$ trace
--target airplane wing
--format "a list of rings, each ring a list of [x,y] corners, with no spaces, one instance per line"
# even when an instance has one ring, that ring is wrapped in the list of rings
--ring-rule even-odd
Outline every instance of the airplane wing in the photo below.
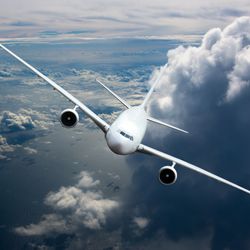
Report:
[[[92,111],[86,106],[76,98],[67,91],[61,87],[53,81],[26,62],[18,56],[4,46],[5,45],[0,44],[0,47],[10,54],[36,74],[48,83],[56,90],[70,101],[77,106],[94,122],[99,128],[103,130],[104,133],[106,133],[109,128],[109,125],[96,114]]]
[[[138,152],[140,152],[157,156],[166,160],[168,160],[187,168],[204,175],[214,179],[218,181],[233,187],[249,194],[250,194],[250,190],[248,190],[238,185],[220,177],[205,170],[194,165],[177,158],[166,153],[164,153],[155,149],[142,144],[140,144],[138,148]]]
[[[118,100],[127,108],[131,108],[131,106],[124,100],[116,94],[105,85],[98,79],[95,80],[101,85],[111,94]]]
[[[186,131],[182,129],[181,129],[169,124],[163,122],[157,119],[150,117],[148,117],[147,120],[155,123],[161,125],[174,129],[181,132],[189,134],[187,133],[190,133]]]

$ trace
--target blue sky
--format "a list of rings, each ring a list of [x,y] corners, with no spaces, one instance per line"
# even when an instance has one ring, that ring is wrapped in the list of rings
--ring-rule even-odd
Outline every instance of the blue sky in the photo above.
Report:
[[[16,0],[4,1],[2,0],[0,14],[0,29],[2,38],[36,38],[49,36],[54,38],[59,37],[103,38],[126,37],[165,37],[174,36],[183,37],[200,35],[205,33],[209,28],[216,27],[223,27],[237,17],[245,15],[249,15],[250,3],[246,0],[214,1],[216,0],[204,1],[191,0],[187,2],[179,1],[166,1],[162,0],[152,1],[148,0],[142,1],[136,1],[130,0],[126,1],[114,0],[109,0],[105,1],[97,0],[93,1],[89,0],[84,1],[78,0],[68,1],[50,0],[40,1],[23,0],[21,1]]]

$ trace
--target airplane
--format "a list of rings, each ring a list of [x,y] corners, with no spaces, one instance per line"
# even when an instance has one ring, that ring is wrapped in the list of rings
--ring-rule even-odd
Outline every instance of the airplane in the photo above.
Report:
[[[79,120],[79,115],[76,109],[79,109],[85,113],[104,133],[107,144],[111,151],[120,155],[128,155],[137,152],[143,153],[156,156],[173,163],[169,166],[163,166],[159,171],[159,181],[165,185],[170,185],[175,183],[177,179],[177,172],[175,168],[176,164],[184,167],[216,180],[220,182],[235,188],[244,192],[250,194],[250,190],[247,189],[194,165],[156,149],[143,144],[141,144],[146,132],[148,121],[165,126],[184,133],[189,133],[186,131],[151,117],[147,113],[147,105],[150,98],[161,78],[167,66],[167,64],[163,67],[158,77],[146,95],[142,103],[137,106],[132,106],[116,94],[98,79],[95,80],[102,86],[112,95],[123,104],[126,108],[112,124],[108,124],[95,113],[87,107],[84,103],[80,101],[56,83],[39,71],[3,45],[0,43],[0,47],[19,61],[41,78],[51,85],[57,91],[74,104],[74,108],[69,108],[62,111],[60,115],[60,121],[63,127],[70,128],[75,127]]]

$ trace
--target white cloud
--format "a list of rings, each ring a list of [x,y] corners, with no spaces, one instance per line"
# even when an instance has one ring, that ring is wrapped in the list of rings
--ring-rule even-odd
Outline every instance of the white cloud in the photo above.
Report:
[[[28,154],[32,155],[33,154],[37,154],[38,151],[35,149],[29,147],[25,147],[23,148]]]
[[[68,231],[68,229],[64,219],[62,217],[55,214],[49,214],[43,216],[41,221],[37,224],[31,224],[27,226],[21,227],[16,227],[14,231],[18,234],[24,236],[36,236],[45,234],[56,233],[63,233]]]
[[[107,215],[108,213],[119,206],[119,202],[112,200],[103,198],[102,192],[90,191],[83,191],[82,189],[78,188],[80,183],[82,183],[81,179],[75,188],[74,186],[68,187],[63,187],[57,192],[51,192],[47,197],[45,203],[50,206],[57,210],[70,210],[74,218],[80,221],[86,227],[92,229],[99,229],[105,224]],[[87,178],[83,177],[85,180]]]
[[[7,157],[1,154],[0,155],[0,160],[8,159],[7,158]]]
[[[3,111],[0,115],[0,128],[2,133],[4,133],[5,138],[0,134],[0,153],[5,153],[14,152],[17,148],[21,148],[22,146],[18,144],[9,144],[7,140],[8,140],[9,133],[14,132],[26,131],[35,129],[44,130],[48,129],[49,125],[51,125],[51,122],[48,116],[35,110],[29,109],[20,109],[15,113],[8,111]],[[22,148],[29,154],[36,154],[38,151],[29,147]],[[1,154],[0,160],[6,159],[6,156]]]
[[[229,80],[229,87],[227,93],[227,100],[231,100],[238,95],[239,95],[242,90],[250,84],[250,46],[244,48],[236,55],[236,59],[234,69],[230,72],[228,76]]]
[[[217,1],[213,0],[203,2],[195,0],[190,1],[187,5],[180,0],[172,2],[162,0],[152,1],[148,0],[136,2],[130,0],[124,1],[110,0],[106,1],[104,5],[102,0],[86,1],[76,0],[68,2],[64,1],[54,0],[52,5],[50,1],[46,0],[41,3],[35,3],[30,0],[23,0],[21,6],[17,0],[11,0],[2,4],[1,25],[1,29],[2,37],[45,37],[49,36],[69,38],[74,37],[88,38],[93,37],[97,38],[118,37],[158,36],[192,34],[196,34],[212,26],[216,23],[222,25],[236,16],[249,14],[249,3],[244,0]],[[19,7],[13,9],[13,6]],[[231,6],[229,8],[224,6]]]
[[[224,30],[224,35],[227,36],[234,36],[232,37],[245,35],[249,38],[250,38],[249,29],[250,24],[250,20],[248,16],[243,16],[243,17],[236,19],[231,25],[227,26]]]
[[[100,229],[105,225],[107,218],[113,210],[117,209],[120,205],[118,201],[110,199],[104,198],[103,194],[98,190],[93,190],[101,182],[98,180],[94,180],[89,172],[84,171],[79,174],[79,179],[75,186],[62,187],[56,192],[50,192],[46,197],[45,204],[53,208],[56,212],[55,214],[45,215],[39,223],[16,228],[15,232],[21,235],[41,235],[53,233],[71,232],[82,226],[94,230]],[[90,188],[92,190],[85,190]]]
[[[167,55],[168,59],[168,65],[160,82],[159,88],[165,90],[155,96],[156,98],[152,99],[152,103],[156,103],[160,108],[162,110],[173,107],[173,97],[178,88],[199,88],[206,84],[211,86],[219,81],[219,79],[227,79],[227,86],[225,92],[221,94],[221,99],[217,102],[226,101],[231,101],[239,95],[245,87],[249,85],[250,77],[250,17],[242,17],[237,19],[223,30],[217,28],[209,30],[204,36],[201,45],[197,47],[190,46],[186,47],[180,46],[177,48],[169,51]],[[156,71],[152,78],[153,80],[160,72]]]
[[[83,188],[94,187],[100,184],[100,181],[98,180],[94,180],[92,176],[87,172],[86,171],[82,171],[79,176],[79,180],[80,179],[77,186],[80,188]]]
[[[150,222],[148,218],[142,217],[134,217],[134,220],[133,220],[136,225],[137,225],[139,229],[143,229],[147,227],[149,223]]]
[[[7,142],[6,138],[1,135],[0,136],[0,153],[11,152],[13,152],[15,150],[15,146],[13,145],[9,145]],[[3,155],[1,155],[0,160],[6,159],[7,158]]]
[[[35,124],[30,116],[29,116],[18,114],[13,113],[9,111],[4,111],[1,117],[0,122],[1,127],[2,131],[6,132],[13,131],[19,131],[31,129],[35,128],[36,125]]]
[[[1,115],[0,116],[0,127],[3,132],[12,132],[30,130],[37,128],[40,129],[47,129],[50,124],[51,126],[51,122],[48,117],[48,116],[35,110],[29,109],[25,109],[21,108],[21,109],[16,112],[18,113],[14,113],[9,111],[3,111]]]
[[[0,145],[3,145],[7,143],[6,138],[4,138],[4,137],[0,135]]]

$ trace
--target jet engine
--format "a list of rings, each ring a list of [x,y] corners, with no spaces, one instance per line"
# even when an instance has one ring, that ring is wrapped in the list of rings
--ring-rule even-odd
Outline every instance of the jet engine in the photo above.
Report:
[[[79,116],[76,110],[74,109],[65,109],[65,111],[64,109],[60,115],[60,121],[63,127],[70,128],[75,127],[79,120]]]
[[[169,166],[166,166],[162,167],[159,171],[159,180],[162,184],[166,185],[170,185],[175,183],[177,179],[177,173],[175,169],[173,168],[175,167]]]

